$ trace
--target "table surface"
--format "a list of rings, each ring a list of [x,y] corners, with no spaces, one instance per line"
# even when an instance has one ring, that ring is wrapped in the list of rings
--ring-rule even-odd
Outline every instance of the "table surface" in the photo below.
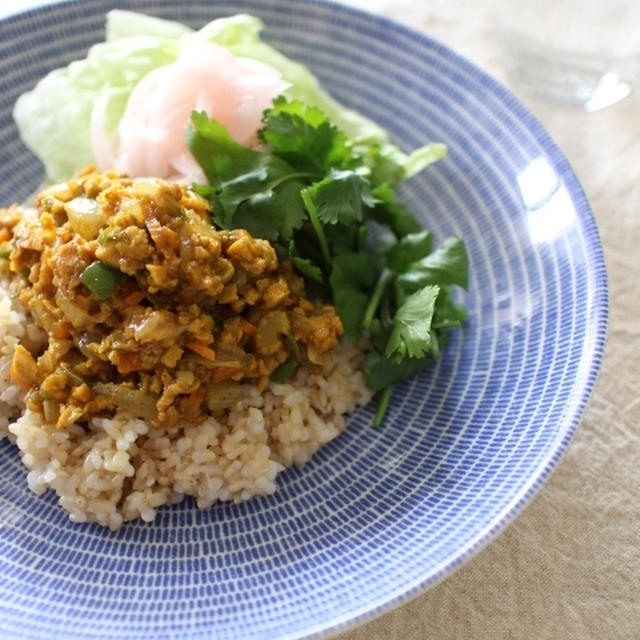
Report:
[[[591,203],[601,235],[609,279],[611,307],[607,347],[599,379],[575,437],[555,472],[529,506],[500,536],[448,579],[401,607],[365,625],[337,636],[338,640],[451,640],[455,639],[616,640],[640,638],[640,367],[634,354],[640,354],[640,298],[637,281],[640,264],[640,95],[633,95],[612,107],[591,113],[538,101],[511,85],[505,73],[505,59],[494,28],[498,1],[448,0],[351,0],[351,4],[373,9],[439,39],[508,86],[542,122],[570,161]]]
[[[570,161],[592,205],[602,239],[610,284],[611,309],[607,348],[600,376],[575,438],[551,478],[521,515],[495,540],[449,578],[405,604],[357,628],[338,634],[334,640],[479,640],[486,639],[567,640],[611,640],[640,638],[640,380],[640,329],[640,299],[636,277],[640,272],[640,96],[634,95],[602,111],[587,113],[582,109],[545,104],[511,86],[505,74],[504,57],[494,28],[498,0],[457,0],[347,0],[350,4],[382,13],[440,40],[510,87],[546,127]],[[43,0],[0,0],[0,16],[39,3]]]

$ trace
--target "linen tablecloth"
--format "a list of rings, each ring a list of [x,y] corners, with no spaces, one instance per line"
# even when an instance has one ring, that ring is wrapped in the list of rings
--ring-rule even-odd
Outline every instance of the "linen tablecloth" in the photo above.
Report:
[[[338,635],[338,640],[574,640],[632,640],[640,638],[640,136],[640,92],[602,111],[588,113],[580,109],[547,104],[511,87],[505,72],[505,57],[495,26],[498,1],[351,0],[350,4],[381,12],[443,42],[507,85],[545,126],[571,163],[591,203],[603,243],[609,280],[611,309],[607,345],[601,373],[575,437],[556,470],[534,500],[499,537],[446,580],[406,604],[358,628]],[[576,20],[584,19],[576,1]]]
[[[453,575],[421,595],[374,620],[336,636],[337,640],[629,640],[640,639],[640,370],[640,151],[640,96],[636,94],[605,110],[591,113],[541,102],[510,87],[550,132],[571,163],[591,203],[602,238],[609,277],[611,307],[608,341],[601,373],[577,434],[554,474],[531,503],[503,533]],[[384,14],[440,40],[509,86],[505,73],[505,59],[494,24],[499,0],[469,0],[349,0],[350,4]],[[38,0],[0,0],[0,14],[39,4]],[[576,1],[576,20],[583,19]]]

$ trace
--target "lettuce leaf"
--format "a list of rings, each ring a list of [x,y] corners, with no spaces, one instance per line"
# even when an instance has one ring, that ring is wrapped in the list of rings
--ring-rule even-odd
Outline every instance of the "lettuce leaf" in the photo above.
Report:
[[[86,58],[71,63],[68,67],[54,70],[42,79],[33,90],[20,96],[14,108],[13,115],[23,141],[43,163],[46,177],[50,182],[67,181],[76,171],[93,161],[91,138],[91,113],[97,100],[106,100],[106,129],[110,133],[114,130],[124,111],[128,97],[138,81],[155,68],[173,62],[179,51],[178,41],[148,36],[138,36],[122,40],[97,44],[90,49]]]
[[[48,181],[62,181],[93,160],[91,141],[91,120],[94,104],[105,104],[105,127],[108,134],[112,134],[124,112],[128,98],[139,81],[152,70],[175,61],[184,43],[191,38],[205,39],[227,48],[235,55],[254,59],[275,67],[291,86],[285,91],[286,97],[317,107],[350,138],[355,146],[370,150],[364,161],[383,182],[394,185],[413,175],[446,152],[444,145],[428,145],[407,155],[391,144],[385,131],[371,120],[337,102],[320,84],[318,80],[307,67],[288,58],[259,38],[264,24],[257,17],[241,14],[214,20],[197,31],[179,23],[124,10],[112,10],[106,16],[106,41],[92,47],[85,58],[53,71],[40,81],[33,90],[21,96],[14,107],[14,117],[24,143],[42,160]]]
[[[113,10],[107,13],[106,24],[106,43],[127,38],[143,35],[167,39],[178,39],[195,31],[185,24],[126,10]]]

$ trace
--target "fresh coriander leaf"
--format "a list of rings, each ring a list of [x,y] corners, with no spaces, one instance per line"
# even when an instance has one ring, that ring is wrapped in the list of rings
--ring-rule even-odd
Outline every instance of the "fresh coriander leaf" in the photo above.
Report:
[[[433,362],[433,358],[430,354],[420,358],[406,358],[400,362],[397,362],[391,358],[385,357],[375,350],[371,350],[366,356],[364,369],[366,385],[373,391],[379,391],[384,389],[391,385],[401,382],[410,378],[425,370],[431,366]]]
[[[345,168],[353,164],[353,158],[348,139],[345,134],[332,124],[322,111],[315,107],[307,105],[299,101],[288,101],[283,95],[274,100],[272,108],[267,110],[263,118],[264,126],[259,133],[261,140],[269,145],[272,152],[300,170],[313,170],[325,172],[332,167]]]
[[[345,336],[352,340],[357,340],[360,336],[362,331],[361,325],[368,301],[368,296],[356,285],[349,278],[342,266],[338,263],[334,263],[330,277],[330,284],[332,293],[333,301],[343,325]]]
[[[356,144],[353,149],[354,154],[362,158],[363,164],[369,168],[371,172],[371,178],[372,184],[379,185],[396,185],[402,182],[406,177],[405,167],[403,162],[405,158],[404,154],[399,153],[397,147],[389,145],[370,144],[366,142]]]
[[[370,207],[375,206],[376,200],[372,197],[369,183],[365,175],[360,171],[331,169],[325,178],[313,184],[308,188],[308,192],[314,203],[319,220],[324,224],[328,224],[360,222],[363,218],[363,204]]]
[[[362,158],[363,163],[371,169],[372,184],[385,184],[394,186],[412,177],[434,162],[446,156],[447,152],[446,145],[439,143],[432,143],[417,149],[408,155],[406,155],[393,145],[387,144],[369,144],[365,141],[354,145],[354,153]]]
[[[355,340],[361,336],[363,319],[369,302],[370,291],[377,279],[377,274],[366,253],[346,253],[333,257],[330,281],[334,304],[342,321],[346,337]]]
[[[378,279],[378,273],[373,267],[370,258],[366,253],[358,252],[341,253],[333,257],[333,265],[339,265],[346,278],[353,283],[368,290],[372,288],[376,283]]]
[[[436,250],[424,258],[410,265],[407,271],[399,276],[396,282],[396,288],[406,293],[412,293],[427,285],[437,284],[441,286],[450,285],[458,285],[466,290],[468,283],[468,258],[463,241],[455,236],[443,241]]]
[[[278,118],[284,116],[292,116],[299,117],[302,121],[304,125],[314,129],[330,121],[326,115],[320,108],[306,103],[300,100],[289,100],[285,95],[280,95],[274,98],[271,108],[267,109],[264,119],[265,129],[269,129],[269,117],[274,118],[274,124],[279,124]],[[284,145],[297,143],[289,141],[281,141]],[[282,122],[288,122],[285,117]]]
[[[363,225],[355,221],[350,224],[343,224],[339,223],[324,225],[324,232],[333,255],[340,255],[356,252],[358,253],[362,251],[360,247],[360,235]]]
[[[200,191],[213,202],[215,222],[223,228],[245,228],[254,235],[273,241],[289,241],[295,230],[300,228],[308,216],[300,193],[306,184],[300,180],[316,180],[319,174],[309,174],[293,168],[283,159],[273,153],[246,148],[232,140],[225,127],[201,113],[194,112],[191,117],[195,128],[189,132],[189,147],[211,184],[209,188],[201,186]]]
[[[371,238],[370,247],[371,252],[379,261],[382,256],[382,260],[386,265],[386,255],[398,241],[396,235],[386,227],[378,225],[373,221],[369,226],[374,228],[370,234]]]
[[[409,234],[403,237],[387,251],[386,258],[387,266],[392,270],[399,273],[406,271],[412,263],[421,259],[430,254],[432,246],[432,235],[429,231],[423,230],[416,233]]]
[[[363,224],[357,228],[356,237],[356,247],[358,251],[364,251],[366,248],[369,235],[369,227]]]
[[[384,183],[373,188],[372,195],[378,202],[367,214],[378,223],[388,226],[395,234],[399,238],[409,234],[418,232],[422,230],[421,225],[407,207],[395,201],[395,195],[393,189]]]
[[[420,261],[420,267],[428,270],[433,274],[434,278],[438,278],[438,284],[456,285],[466,289],[468,285],[468,272],[469,266],[468,257],[464,243],[459,237],[452,237],[445,240],[437,247],[435,251]]]
[[[296,269],[303,277],[314,281],[320,283],[324,281],[322,270],[308,259],[292,255],[291,260]]]
[[[232,139],[227,130],[222,124],[210,118],[203,112],[193,111],[190,118],[195,127],[187,129],[187,142],[190,151],[202,169],[209,182],[213,187],[217,187],[222,183],[233,179],[241,175],[252,172],[264,164],[264,154],[239,144]]]
[[[289,245],[289,254],[310,260],[314,264],[319,265],[323,265],[323,256],[321,247],[319,245],[316,233],[310,221],[306,221],[302,226],[294,232],[294,245]],[[291,248],[295,246],[295,251]]]
[[[351,340],[358,340],[362,334],[362,330],[361,326],[368,299],[367,295],[357,288],[350,285],[340,274],[340,268],[333,267],[330,282],[332,289],[333,301],[343,325],[345,337]]]
[[[255,193],[249,197],[238,202],[233,209],[232,224],[233,228],[244,228],[255,237],[263,238],[272,241],[279,241],[286,242],[291,239],[294,230],[302,226],[306,218],[306,214],[300,193],[301,189],[301,184],[295,181],[282,183],[277,189],[267,189]]]
[[[300,229],[308,217],[301,194],[304,185],[296,180],[291,180],[279,185],[276,189],[276,205],[279,209],[280,215],[279,233],[281,240],[287,242],[293,237],[293,233],[298,229]]]
[[[450,287],[442,287],[436,303],[432,325],[433,329],[440,329],[460,326],[466,318],[467,313],[465,308],[455,303],[452,298]]]
[[[216,192],[216,189],[210,185],[204,185],[195,183],[191,185],[191,189],[196,193],[206,199],[210,199]]]
[[[218,198],[225,208],[232,210],[240,204],[255,195],[270,190],[269,183],[269,171],[265,163],[260,162],[255,168],[242,174],[234,176],[230,179],[220,182],[217,192]]]
[[[239,228],[247,230],[254,237],[274,241],[278,240],[280,221],[272,215],[275,209],[277,212],[276,203],[276,195],[271,189],[264,192],[255,194],[250,198],[237,205],[233,212],[232,220],[232,224],[225,228]]]
[[[240,206],[254,198],[257,203],[263,204],[272,197],[273,193],[267,184],[268,174],[266,167],[257,167],[252,170],[222,182],[211,199],[214,205],[214,218],[221,227],[228,229],[241,227],[241,223],[235,218]],[[275,239],[275,233],[268,237]],[[250,203],[247,208],[251,209]]]
[[[432,346],[432,333],[431,324],[436,300],[440,290],[438,286],[429,285],[407,297],[397,310],[394,319],[393,328],[385,349],[385,355],[399,362],[406,358],[420,358],[431,352]]]
[[[385,348],[389,338],[392,322],[387,323],[380,317],[374,317],[374,318],[368,331],[368,336],[371,342],[372,348],[380,353],[384,353]]]

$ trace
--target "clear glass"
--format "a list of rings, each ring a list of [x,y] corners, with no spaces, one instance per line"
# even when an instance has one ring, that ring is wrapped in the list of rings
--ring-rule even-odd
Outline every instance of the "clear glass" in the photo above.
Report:
[[[580,105],[590,112],[615,103],[631,94],[640,84],[640,0],[503,0],[496,3],[498,10],[497,20],[503,40],[506,70],[513,85],[539,97],[559,103]]]

